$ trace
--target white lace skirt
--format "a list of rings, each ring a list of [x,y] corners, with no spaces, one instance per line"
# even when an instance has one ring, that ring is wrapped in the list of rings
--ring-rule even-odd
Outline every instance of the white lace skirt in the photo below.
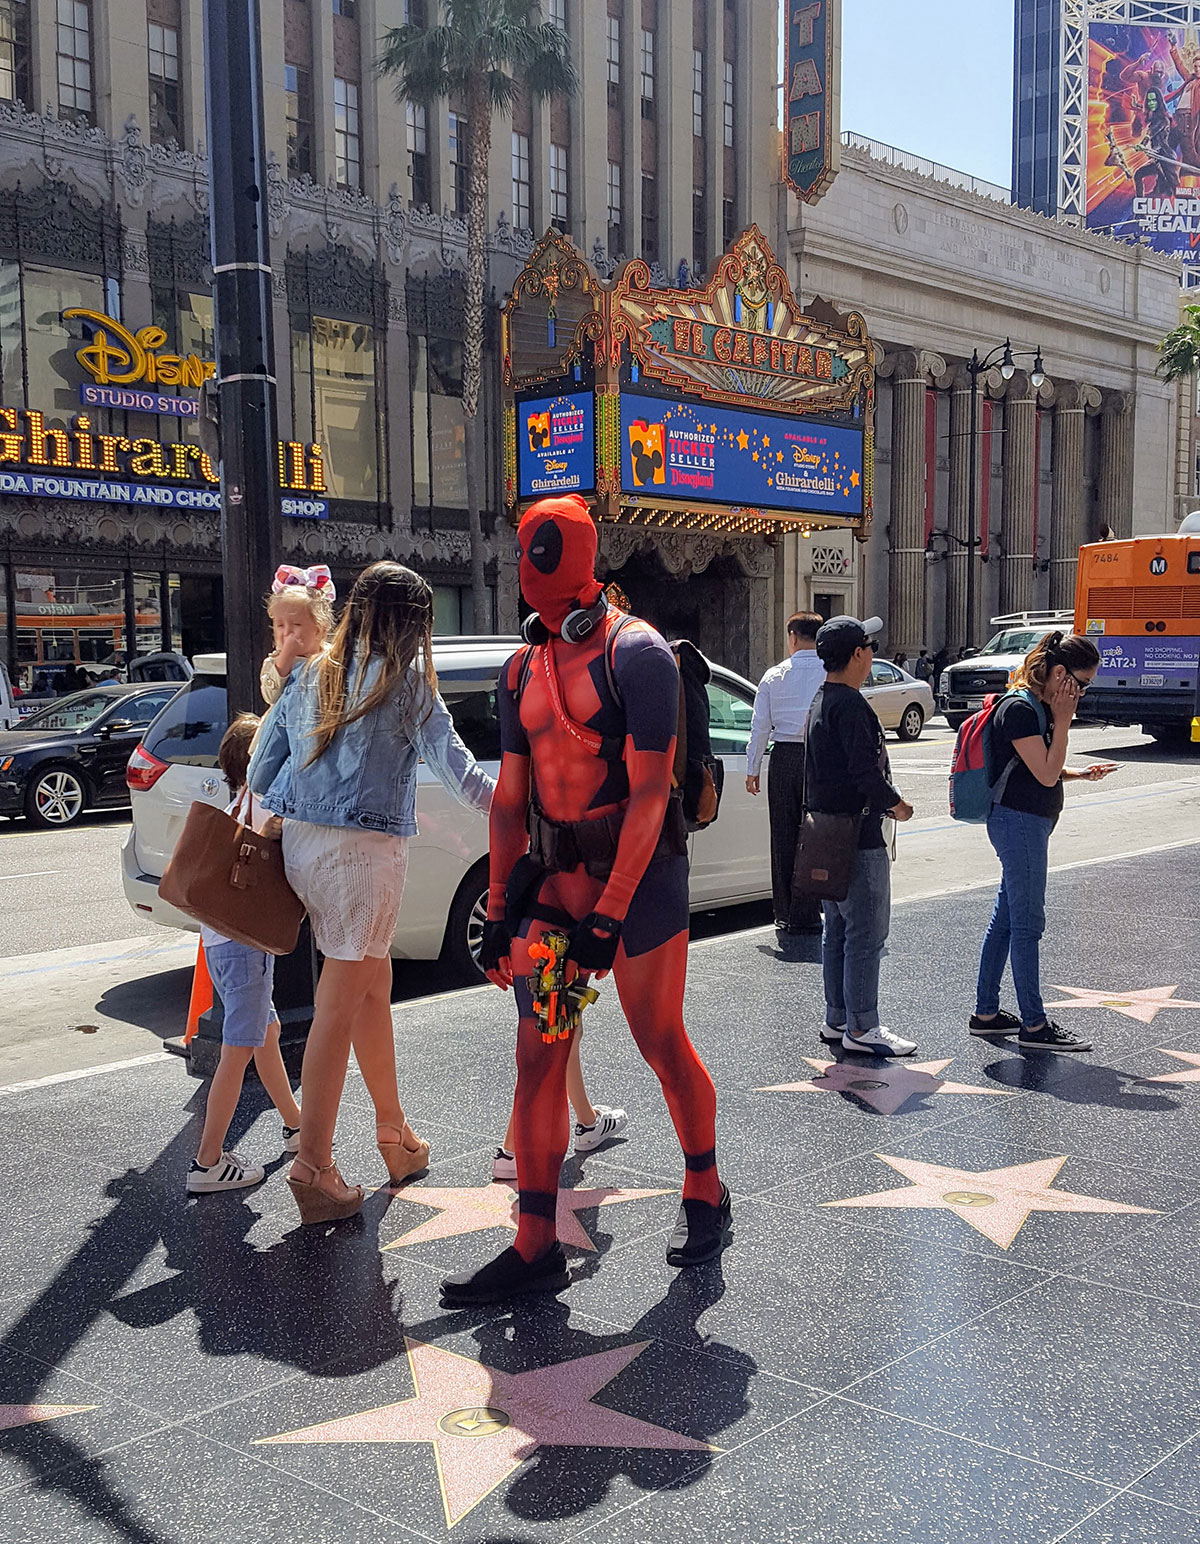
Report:
[[[289,819],[283,822],[282,843],[286,877],[307,908],[318,949],[328,958],[347,961],[386,957],[393,937],[404,888],[407,862],[408,839],[384,833],[313,824]]]

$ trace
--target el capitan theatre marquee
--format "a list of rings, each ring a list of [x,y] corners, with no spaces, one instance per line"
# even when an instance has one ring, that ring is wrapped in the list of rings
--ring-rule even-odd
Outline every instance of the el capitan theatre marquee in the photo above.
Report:
[[[743,534],[836,527],[853,529],[864,540],[871,515],[873,451],[874,350],[861,317],[840,315],[820,300],[802,311],[761,232],[753,226],[738,237],[706,286],[692,289],[654,288],[645,262],[632,259],[613,280],[603,281],[568,239],[551,231],[535,248],[504,311],[502,339],[505,399],[505,493],[512,519],[537,497],[576,491],[589,499],[598,520]]]

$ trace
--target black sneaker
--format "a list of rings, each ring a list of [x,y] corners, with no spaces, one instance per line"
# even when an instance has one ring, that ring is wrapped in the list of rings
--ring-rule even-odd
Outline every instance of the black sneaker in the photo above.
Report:
[[[1022,1048],[1046,1050],[1060,1052],[1087,1052],[1093,1049],[1092,1042],[1067,1030],[1051,1021],[1047,1021],[1038,1031],[1021,1028],[1017,1041],[1018,1046]]]
[[[970,1017],[968,1026],[970,1034],[984,1037],[1009,1035],[1022,1030],[1022,1023],[1019,1017],[1000,1009],[994,1017],[987,1019],[982,1018],[976,1013]]]
[[[666,1259],[668,1264],[675,1267],[689,1267],[711,1260],[721,1253],[727,1242],[726,1234],[731,1224],[731,1200],[728,1188],[722,1184],[720,1203],[716,1205],[696,1199],[684,1199],[668,1244]]]
[[[547,1251],[529,1263],[511,1246],[495,1259],[476,1271],[457,1274],[444,1279],[441,1290],[443,1306],[452,1307],[486,1304],[536,1292],[558,1292],[570,1284],[566,1258],[560,1243],[556,1240]]]

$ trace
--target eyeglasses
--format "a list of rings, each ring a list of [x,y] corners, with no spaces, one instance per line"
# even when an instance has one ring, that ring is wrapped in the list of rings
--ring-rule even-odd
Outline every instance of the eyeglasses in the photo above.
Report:
[[[1092,683],[1082,681],[1068,667],[1064,667],[1067,671],[1067,675],[1074,681],[1079,690],[1080,696],[1086,694],[1089,688]]]

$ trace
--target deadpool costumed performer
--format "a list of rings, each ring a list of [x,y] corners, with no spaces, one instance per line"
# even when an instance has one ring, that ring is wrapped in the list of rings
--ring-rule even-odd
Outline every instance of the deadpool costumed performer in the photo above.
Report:
[[[529,643],[506,664],[497,689],[503,758],[490,816],[490,889],[481,963],[492,981],[515,992],[519,1013],[514,1118],[520,1218],[515,1245],[478,1271],[447,1278],[442,1287],[447,1306],[493,1301],[532,1291],[557,1291],[569,1284],[565,1257],[556,1236],[557,1191],[570,1132],[565,1081],[569,1040],[545,1044],[532,1010],[530,945],[550,930],[569,935],[568,970],[599,977],[611,972],[636,1045],[659,1079],[685,1158],[683,1202],[667,1253],[668,1264],[685,1267],[713,1258],[724,1246],[731,1208],[715,1164],[715,1095],[712,1080],[688,1038],[682,1018],[689,921],[687,837],[681,801],[670,793],[681,687],[673,654],[656,630],[607,606],[595,574],[597,530],[583,499],[571,495],[540,500],[525,513],[518,530],[521,591],[535,613],[522,630]]]

